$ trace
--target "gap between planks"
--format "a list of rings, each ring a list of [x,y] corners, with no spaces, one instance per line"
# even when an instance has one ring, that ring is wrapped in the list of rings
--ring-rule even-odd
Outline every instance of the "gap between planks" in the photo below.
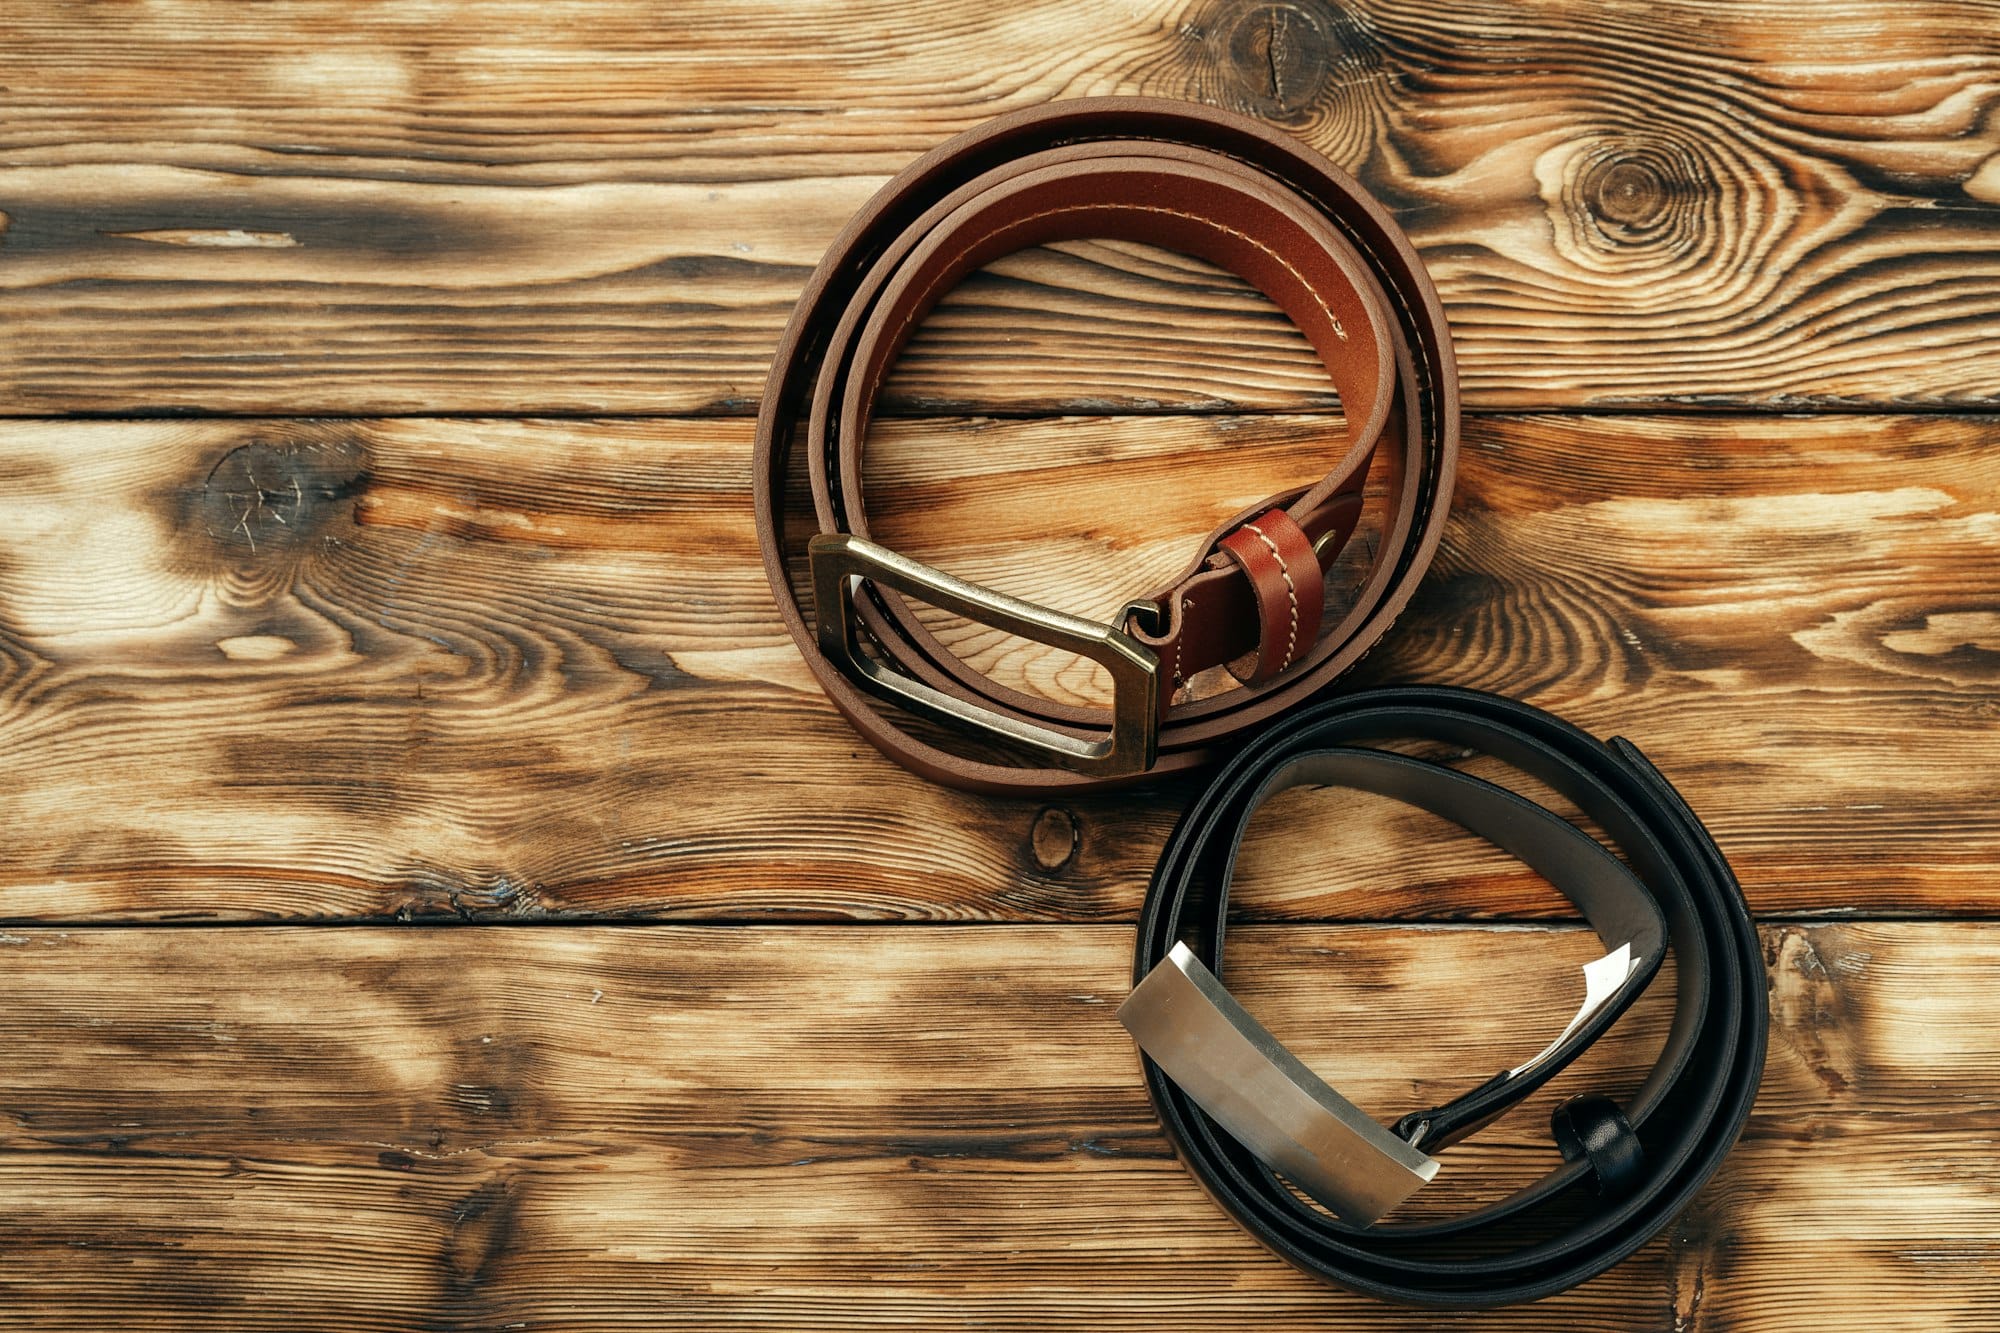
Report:
[[[795,930],[993,930],[1056,929],[1130,932],[1136,922],[963,919],[880,919],[831,917],[694,915],[596,916],[564,913],[522,918],[438,917],[345,917],[278,919],[0,918],[0,932],[52,933],[114,931],[374,930],[413,931],[475,929],[541,930],[570,929],[646,931],[693,929]],[[1334,927],[1441,933],[1497,932],[1568,933],[1587,928],[1581,917],[1506,917],[1429,920],[1383,917],[1315,916],[1274,920],[1248,915],[1236,924],[1283,930]],[[1757,926],[1774,928],[1858,925],[2000,924],[2000,912],[1851,911],[1833,907],[1819,913],[1750,913]]]
[[[133,423],[228,421],[351,423],[411,421],[630,422],[730,421],[755,418],[758,404],[752,399],[743,410],[726,409],[651,412],[554,410],[468,409],[309,412],[217,411],[170,408],[155,410],[78,410],[60,413],[12,414],[0,408],[0,422],[17,425],[76,422]],[[1539,408],[1499,407],[1462,410],[1462,417],[1498,420],[1532,417],[1595,419],[1690,417],[1703,419],[1889,417],[2000,419],[2000,406],[1950,404],[1887,405],[1869,401],[1786,404],[1692,403],[1685,400],[1664,399],[1617,404]],[[1085,405],[1030,410],[1008,407],[978,408],[954,402],[928,407],[884,407],[873,414],[880,421],[978,418],[999,421],[1141,418],[1159,420],[1237,417],[1339,418],[1339,407],[1316,408],[1271,404],[1217,403],[1212,409],[1183,403],[1151,408],[1140,403],[1095,409]]]

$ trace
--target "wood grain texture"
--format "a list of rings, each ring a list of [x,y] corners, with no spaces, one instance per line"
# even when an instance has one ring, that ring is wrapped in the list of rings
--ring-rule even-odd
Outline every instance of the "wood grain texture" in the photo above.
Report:
[[[0,811],[11,845],[0,875],[0,920],[603,914],[685,918],[1129,919],[1185,788],[1043,804],[968,797],[915,780],[865,747],[827,705],[780,626],[756,557],[747,497],[747,422],[54,423],[8,427],[0,515]],[[2000,456],[1988,421],[1873,416],[1800,421],[1530,417],[1475,422],[1445,548],[1417,603],[1366,666],[1365,680],[1459,683],[1512,693],[1643,744],[1708,819],[1762,912],[1998,910],[2000,735]],[[900,423],[878,431],[869,466],[883,533],[915,555],[1080,614],[1101,615],[1186,559],[1186,545],[1227,512],[1309,474],[1325,421],[1285,417]],[[1567,915],[1569,907],[1532,876],[1423,816],[1349,794],[1293,794],[1259,821],[1244,903],[1260,916],[1313,919]],[[1063,662],[968,633],[960,650],[1011,683],[1088,692]],[[1103,521],[1078,531],[1079,502]]]
[[[2000,403],[2000,27],[1990,4],[1892,0],[1575,6],[1315,0],[1150,0],[768,6],[746,0],[686,4],[350,6],[174,0],[118,10],[35,0],[0,16],[0,413],[749,412],[788,307],[828,239],[877,183],[927,147],[998,112],[1064,97],[1145,92],[1212,102],[1269,118],[1325,152],[1391,205],[1424,252],[1449,306],[1473,407],[1963,405]],[[1018,256],[972,282],[921,332],[891,393],[895,411],[1184,411],[1324,405],[1302,344],[1268,305],[1204,266],[1136,247],[1098,245]]]
[[[1428,1330],[1442,1327],[1586,1333],[1988,1333],[2000,1325],[2000,926],[1974,919],[2000,910],[2000,415],[2000,262],[2000,9],[1986,2],[1264,0],[410,3],[18,2],[0,7],[0,933],[0,1330],[414,1330]],[[1353,1300],[1291,1272],[1232,1226],[1167,1153],[1116,1021],[1145,877],[1191,787],[1051,802],[981,800],[920,783],[861,745],[806,674],[764,587],[749,517],[749,422],[781,324],[828,239],[882,181],[932,144],[1004,110],[1118,92],[1179,96],[1256,114],[1324,151],[1385,200],[1419,245],[1449,306],[1471,418],[1454,516],[1430,580],[1357,681],[1443,681],[1504,691],[1644,745],[1719,837],[1765,926],[1774,1040],[1758,1112],[1721,1174],[1667,1233],[1606,1277],[1548,1303],[1458,1321]],[[892,377],[867,467],[876,529],[901,550],[1025,597],[1100,618],[1177,567],[1217,519],[1318,472],[1338,407],[1297,332],[1231,275],[1139,244],[1078,243],[1007,257],[947,299]],[[1229,983],[1302,1057],[1379,1116],[1439,1100],[1552,1034],[1592,942],[1549,888],[1471,836],[1375,797],[1301,789],[1259,814],[1239,871]],[[1633,1088],[1663,1039],[1672,967],[1580,1068],[1464,1147],[1415,1208],[1450,1211],[1492,1198],[1545,1166],[1555,1097]],[[1008,685],[1090,701],[1103,683],[1063,655],[941,620],[952,646]]]
[[[1126,989],[1131,935],[1125,928],[18,930],[0,940],[0,1037],[11,1057],[0,1090],[0,1326],[46,1329],[711,1329],[723,1327],[1009,1329],[1430,1329],[1439,1317],[1339,1295],[1293,1272],[1237,1231],[1168,1154],[1111,1007]],[[1859,1328],[1971,1332],[2000,1319],[2000,1173],[1991,1156],[2000,1037],[1987,1020],[2000,985],[2000,927],[1905,923],[1768,930],[1775,1026],[1765,1086],[1744,1142],[1672,1232],[1602,1279],[1548,1303],[1481,1316],[1479,1328],[1800,1332],[1824,1328],[1830,1302]],[[1239,934],[1230,979],[1249,1005],[1360,1104],[1381,1116],[1427,1101],[1551,1033],[1592,941],[1583,931],[1271,926]],[[1550,1162],[1545,1102],[1577,1090],[1629,1090],[1658,1045],[1671,996],[1660,989],[1552,1089],[1459,1150],[1416,1206],[1447,1211],[1503,1192]],[[1488,1003],[1460,1005],[1469,977]]]

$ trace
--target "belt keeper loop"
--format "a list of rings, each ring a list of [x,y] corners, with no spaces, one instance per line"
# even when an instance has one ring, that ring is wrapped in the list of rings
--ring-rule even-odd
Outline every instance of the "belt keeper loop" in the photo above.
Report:
[[[1551,1114],[1551,1132],[1566,1162],[1587,1158],[1594,1172],[1597,1194],[1606,1197],[1624,1196],[1639,1183],[1645,1152],[1628,1120],[1614,1101],[1601,1095],[1587,1094],[1572,1098],[1556,1107]]]
[[[1324,596],[1324,575],[1310,537],[1284,509],[1274,508],[1221,539],[1218,547],[1244,571],[1256,600],[1260,633],[1254,668],[1247,677],[1237,674],[1248,684],[1262,684],[1307,656],[1317,639]]]

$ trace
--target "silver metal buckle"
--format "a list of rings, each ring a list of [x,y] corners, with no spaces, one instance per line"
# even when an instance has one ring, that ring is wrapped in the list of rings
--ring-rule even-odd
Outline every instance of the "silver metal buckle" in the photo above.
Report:
[[[1117,1011],[1120,1020],[1150,1058],[1206,1112],[1261,1159],[1346,1222],[1371,1225],[1435,1176],[1440,1163],[1396,1137],[1316,1076],[1240,1005],[1183,942],[1141,980]]]
[[[1423,1142],[1429,1123],[1420,1121],[1406,1140],[1373,1120],[1313,1073],[1242,1007],[1185,943],[1177,942],[1121,1004],[1117,1016],[1143,1050],[1197,1105],[1261,1159],[1346,1222],[1370,1226],[1435,1176],[1440,1163],[1414,1145]],[[1551,1060],[1573,1034],[1612,1001],[1640,966],[1629,942],[1582,966],[1587,994],[1575,1016],[1559,1036],[1535,1056],[1498,1077],[1510,1081],[1534,1073]],[[1446,1146],[1480,1127],[1472,1124],[1436,1146]]]
[[[851,679],[874,694],[941,721],[1032,748],[1064,766],[1083,773],[1110,778],[1150,770],[1157,755],[1160,681],[1158,656],[1120,628],[1063,613],[973,584],[851,534],[821,534],[811,539],[808,550],[814,592],[816,631],[819,649]],[[934,606],[1037,643],[1067,650],[1105,666],[1113,683],[1111,727],[1105,738],[1091,740],[1006,716],[945,693],[921,681],[892,670],[859,651],[852,612],[855,585],[860,578],[919,598]]]

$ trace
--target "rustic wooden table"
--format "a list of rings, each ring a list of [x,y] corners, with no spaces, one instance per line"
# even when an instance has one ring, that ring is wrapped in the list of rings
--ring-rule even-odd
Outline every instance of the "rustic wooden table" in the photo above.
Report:
[[[813,687],[775,615],[751,538],[750,423],[777,330],[824,243],[885,176],[940,139],[1001,111],[1063,97],[1147,91],[1266,116],[1360,175],[1413,233],[1451,311],[1470,419],[1454,518],[1429,583],[1363,676],[1490,686],[1642,742],[1711,823],[1765,925],[1775,1029],[1762,1099],[1740,1150],[1668,1235],[1576,1293],[1467,1322],[1521,1331],[2000,1328],[2000,424],[2000,7],[1985,3],[1445,4],[1357,0],[263,5],[7,1],[0,10],[0,1037],[0,1326],[51,1329],[1424,1329],[1445,1321],[1330,1292],[1273,1260],[1218,1212],[1166,1151],[1116,1022],[1145,874],[1189,788],[1037,804],[927,787],[863,747]],[[1334,405],[1296,332],[1240,281],[1143,246],[1077,243],[998,262],[929,320],[897,376],[870,461],[881,526],[902,549],[1065,609],[1103,615],[1234,507],[1312,474]],[[1303,1054],[1381,1115],[1427,1103],[1550,1035],[1591,941],[1545,884],[1438,823],[1351,795],[1299,792],[1261,816],[1244,875],[1241,992]],[[1550,1161],[1542,1098],[1458,1153],[1423,1208],[1491,1197]],[[1632,1087],[1664,1028],[1651,999],[1555,1093]],[[1074,665],[967,634],[961,649],[1005,678],[1090,698]]]

